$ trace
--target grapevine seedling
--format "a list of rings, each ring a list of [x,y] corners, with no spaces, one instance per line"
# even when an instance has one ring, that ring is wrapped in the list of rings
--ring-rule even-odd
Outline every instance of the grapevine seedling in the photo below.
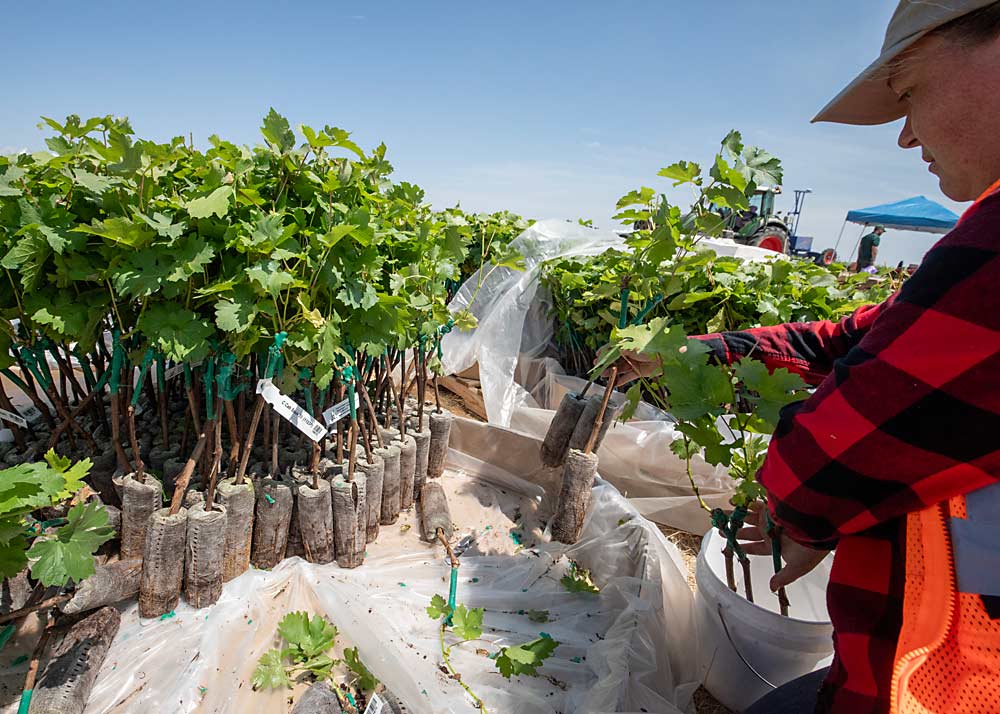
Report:
[[[569,572],[562,577],[560,582],[566,591],[572,593],[590,593],[595,594],[600,592],[599,588],[594,584],[588,569],[580,567],[575,561],[571,561],[570,564]]]
[[[286,614],[279,623],[278,632],[284,646],[269,650],[262,655],[252,676],[253,689],[291,688],[297,677],[307,676],[317,680],[332,680],[335,667],[342,663],[353,675],[351,684],[366,692],[374,691],[379,682],[361,660],[357,648],[345,649],[343,661],[331,657],[329,653],[335,646],[339,630],[320,615],[309,616],[307,612],[295,611]],[[340,698],[340,690],[335,687],[334,690]]]

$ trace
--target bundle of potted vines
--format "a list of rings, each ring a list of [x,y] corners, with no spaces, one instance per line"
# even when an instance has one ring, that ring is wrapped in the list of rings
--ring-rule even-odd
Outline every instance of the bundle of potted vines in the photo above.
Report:
[[[91,459],[88,482],[98,499],[120,516],[120,561],[98,570],[88,608],[138,594],[141,616],[169,613],[182,596],[196,607],[215,603],[224,583],[253,565],[268,569],[290,555],[349,568],[362,564],[366,545],[419,499],[425,480],[443,472],[452,419],[436,399],[441,337],[451,329],[473,326],[470,314],[449,314],[445,302],[472,245],[482,252],[499,219],[467,219],[458,209],[432,213],[417,186],[392,182],[384,144],[366,153],[341,128],[300,126],[301,144],[286,120],[271,109],[261,128],[264,144],[249,149],[211,136],[209,149],[201,152],[181,137],[162,144],[136,138],[128,120],[108,117],[43,121],[56,134],[47,140],[48,152],[0,158],[0,374],[0,413],[17,444],[3,458],[9,466],[37,460],[49,448],[71,459]],[[14,390],[34,407],[32,418],[19,417]],[[512,264],[499,243],[488,259]]]
[[[607,394],[621,364],[636,354],[661,366],[654,376],[641,378],[629,388],[619,408],[621,420],[632,417],[640,400],[646,400],[674,416],[680,436],[670,448],[686,462],[691,477],[691,459],[699,455],[711,464],[726,466],[737,484],[730,511],[710,508],[701,498],[692,476],[691,485],[714,526],[727,536],[726,567],[729,588],[736,591],[735,562],[742,564],[746,597],[754,600],[748,558],[735,538],[753,504],[766,498],[755,477],[767,450],[767,436],[774,431],[781,407],[804,397],[805,383],[785,369],[770,371],[761,363],[747,358],[733,365],[714,364],[704,343],[686,335],[683,311],[676,310],[697,301],[679,275],[699,270],[713,280],[715,253],[699,248],[699,240],[720,235],[724,222],[719,210],[745,210],[757,185],[779,185],[782,179],[779,161],[759,148],[744,146],[738,132],[729,133],[706,176],[699,165],[683,161],[660,170],[659,175],[694,190],[693,206],[685,213],[647,186],[629,193],[620,200],[618,218],[634,229],[628,238],[629,256],[617,263],[622,271],[604,284],[617,325],[591,374],[593,378],[606,371],[609,385],[596,408],[581,395],[567,394],[557,410],[542,448],[542,461],[550,466],[564,466],[561,494],[553,522],[553,536],[568,543],[578,539],[597,461],[593,453],[610,400]],[[581,431],[595,434],[581,453],[572,447],[581,435]],[[788,269],[783,262],[774,262],[769,266],[777,281]],[[783,591],[778,593],[782,613],[787,613],[788,601]],[[774,569],[781,568],[780,552],[774,552]],[[567,535],[563,533],[567,519],[575,526]],[[643,296],[641,300],[629,300],[632,293]]]

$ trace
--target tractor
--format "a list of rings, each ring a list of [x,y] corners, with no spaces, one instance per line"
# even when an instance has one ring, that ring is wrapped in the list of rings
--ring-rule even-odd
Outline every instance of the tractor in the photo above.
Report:
[[[741,211],[721,210],[727,221],[723,235],[737,242],[803,258],[822,265],[830,265],[836,260],[836,253],[831,248],[819,253],[811,251],[813,238],[798,235],[798,226],[805,197],[812,189],[796,189],[794,209],[782,215],[775,211],[775,196],[782,192],[780,186],[757,188],[750,202],[749,210]]]

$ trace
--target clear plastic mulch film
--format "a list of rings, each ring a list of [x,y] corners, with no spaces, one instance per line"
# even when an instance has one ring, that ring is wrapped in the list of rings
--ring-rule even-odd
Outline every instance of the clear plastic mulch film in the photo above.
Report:
[[[526,714],[642,712],[691,713],[691,699],[698,682],[693,602],[676,549],[609,484],[599,481],[581,540],[571,548],[553,543],[538,529],[545,520],[547,476],[531,472],[538,441],[481,423],[456,418],[456,440],[475,456],[452,449],[442,483],[448,496],[461,556],[457,602],[486,609],[483,640],[453,648],[452,663],[492,712]],[[442,673],[438,626],[424,611],[434,594],[447,595],[450,569],[441,547],[419,541],[415,511],[408,511],[369,546],[364,566],[350,571],[289,558],[271,571],[251,570],[227,584],[217,604],[199,611],[183,603],[165,617],[140,621],[134,602],[122,605],[122,625],[99,675],[85,712],[285,712],[304,689],[251,691],[251,675],[260,656],[275,645],[277,624],[287,612],[300,609],[325,616],[339,629],[338,650],[356,645],[365,664],[414,714],[467,714],[476,710],[460,685]],[[561,644],[534,677],[502,678],[488,654],[539,637],[545,632]],[[569,570],[569,558],[590,569],[601,594],[569,593],[559,581]],[[501,433],[508,451],[506,468],[489,463],[485,455]],[[545,611],[547,621],[542,623],[529,617],[530,611]],[[670,647],[670,642],[686,642],[684,648]]]
[[[609,249],[625,247],[624,238],[611,231],[603,231],[560,220],[546,220],[534,224],[511,243],[525,258],[524,271],[488,266],[473,276],[460,288],[450,306],[453,312],[469,307],[478,320],[478,328],[467,332],[454,330],[443,338],[443,366],[445,374],[458,374],[477,367],[489,423],[542,439],[564,392],[581,390],[586,381],[567,375],[555,360],[543,357],[555,332],[549,296],[540,282],[541,267],[547,260],[597,255]],[[691,490],[684,462],[668,449],[678,435],[669,416],[649,404],[641,403],[635,418],[627,424],[615,424],[599,450],[600,474],[629,498],[641,514],[657,523],[701,535],[708,523]],[[727,504],[734,485],[723,468],[714,468],[696,456],[691,467],[702,494],[711,506]],[[720,239],[703,239],[700,245],[722,256],[732,256],[747,260],[775,260],[777,253]]]

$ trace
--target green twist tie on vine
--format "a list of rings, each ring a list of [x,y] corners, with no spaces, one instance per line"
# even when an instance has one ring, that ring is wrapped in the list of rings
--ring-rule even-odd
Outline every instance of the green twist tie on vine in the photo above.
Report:
[[[452,617],[456,606],[457,596],[458,566],[453,566],[451,569],[448,600],[449,614],[445,622],[447,626],[452,626]]]
[[[35,379],[37,380],[44,390],[48,390],[50,384],[44,375],[40,371],[37,362],[37,357],[35,353],[28,348],[21,348],[20,353],[25,366]]]
[[[53,352],[54,344],[47,338],[43,336],[36,344],[34,348],[37,366],[45,376],[46,382],[46,389],[50,385],[54,384],[53,376],[49,367],[48,360],[46,356],[46,351]]]
[[[215,417],[215,407],[213,395],[213,390],[215,379],[215,371],[216,361],[214,355],[206,359],[203,379],[206,398],[206,420],[213,420]]]
[[[13,623],[8,623],[0,633],[0,651],[5,646],[15,632],[15,627]]]
[[[121,345],[120,338],[120,330],[115,330],[112,335],[113,345],[112,349],[111,368],[111,375],[109,380],[110,390],[111,394],[116,395],[119,393],[120,385],[120,375],[124,359],[124,351]]]
[[[781,547],[780,538],[774,536],[776,527],[771,517],[769,509],[765,505],[766,528],[766,532],[770,538],[772,559],[774,572],[776,574],[782,569],[781,554]]]
[[[133,409],[137,406],[141,394],[141,390],[145,377],[147,371],[155,358],[155,352],[153,348],[148,347],[141,362],[139,382],[137,388],[133,391],[130,404]]]
[[[33,690],[23,690],[18,710],[18,714],[27,714],[29,710],[33,692]]]
[[[743,527],[748,512],[747,508],[741,506],[735,508],[730,518],[730,530],[728,538],[729,543],[741,563],[749,562],[748,558],[737,540],[738,531]]]
[[[78,346],[72,347],[72,353],[76,358],[82,369],[85,382],[88,389],[93,391],[95,387],[96,377],[89,359],[80,351]]]
[[[659,303],[662,302],[663,298],[662,294],[657,294],[644,306],[633,320],[631,325],[637,326],[643,323],[646,318]]]
[[[185,362],[183,365],[183,369],[185,388],[190,389],[193,385],[193,381],[192,370],[189,363]]]
[[[264,379],[272,379],[275,375],[281,355],[281,348],[287,338],[287,332],[279,332],[273,336],[273,343],[268,349],[268,358],[267,367],[265,371]]]
[[[216,378],[216,382],[219,396],[226,401],[232,401],[235,397],[242,389],[244,385],[240,385],[234,388],[232,384],[232,376],[235,363],[235,355],[228,351],[222,353],[218,360],[218,366],[219,370]]]
[[[628,305],[630,292],[629,288],[622,288],[621,301],[619,319],[619,329],[624,329],[628,324]]]
[[[164,355],[158,352],[156,355],[156,378],[158,390],[162,392],[165,390],[165,384],[166,380],[165,375],[166,368],[165,365],[166,359]]]
[[[3,368],[0,372],[12,382],[16,386],[24,392],[28,392],[28,386],[22,379],[8,368]]]

